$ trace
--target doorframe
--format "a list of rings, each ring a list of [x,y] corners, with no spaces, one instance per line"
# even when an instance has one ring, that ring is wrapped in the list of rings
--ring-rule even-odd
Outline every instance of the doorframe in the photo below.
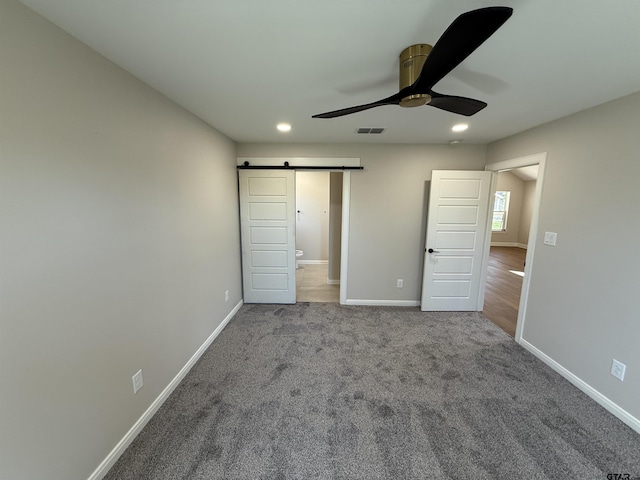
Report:
[[[339,303],[344,306],[347,301],[347,279],[349,242],[350,208],[351,186],[351,171],[343,171],[342,183],[342,214],[341,237],[340,270],[340,282]]]
[[[540,209],[547,156],[547,152],[542,152],[536,154],[488,164],[485,166],[485,170],[496,172],[506,171],[527,166],[538,165],[538,174],[534,196],[532,214],[526,255],[525,259],[524,276],[521,290],[515,336],[515,341],[521,344],[526,316],[526,307],[527,307],[531,276],[534,268],[534,258],[538,227]],[[484,291],[488,270],[485,268],[482,282]],[[485,254],[488,258],[490,246],[490,240],[485,247]],[[493,185],[491,190],[495,190],[495,185]]]

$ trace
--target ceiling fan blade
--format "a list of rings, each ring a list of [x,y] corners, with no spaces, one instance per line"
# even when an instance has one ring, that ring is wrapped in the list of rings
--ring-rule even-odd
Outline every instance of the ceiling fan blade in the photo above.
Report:
[[[431,94],[432,98],[428,105],[434,107],[450,112],[467,116],[473,116],[488,105],[484,102],[469,98],[456,96],[444,95],[433,92]]]
[[[512,14],[513,9],[509,7],[488,7],[465,13],[456,18],[439,39],[425,61],[420,75],[412,87],[415,93],[426,93],[438,82],[465,59],[504,24]]]
[[[333,118],[351,114],[359,112],[383,105],[398,105],[400,101],[401,97],[400,93],[394,95],[378,101],[367,104],[356,106],[351,107],[325,113],[313,115],[312,118]]]

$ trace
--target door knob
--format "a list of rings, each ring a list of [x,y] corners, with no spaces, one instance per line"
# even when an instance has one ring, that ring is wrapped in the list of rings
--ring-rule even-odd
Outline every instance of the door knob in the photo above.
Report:
[[[428,253],[440,253],[440,252],[431,248],[429,248],[428,251]]]

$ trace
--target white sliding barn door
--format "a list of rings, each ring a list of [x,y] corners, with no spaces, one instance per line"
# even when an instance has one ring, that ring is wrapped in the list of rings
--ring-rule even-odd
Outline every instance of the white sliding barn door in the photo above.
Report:
[[[428,215],[421,306],[422,311],[479,311],[480,287],[484,278],[482,269],[487,230],[489,221],[489,200],[492,173],[485,171],[433,171],[432,175]]]
[[[275,303],[292,304],[296,302],[295,263],[295,170],[239,170],[239,189],[240,199],[244,303]]]

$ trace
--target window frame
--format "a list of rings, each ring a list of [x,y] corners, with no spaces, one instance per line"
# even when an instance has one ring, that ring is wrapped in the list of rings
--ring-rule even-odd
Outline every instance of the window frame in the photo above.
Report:
[[[510,191],[506,190],[496,190],[494,196],[494,200],[492,214],[492,224],[491,229],[492,233],[501,232],[506,232],[508,223],[508,217],[510,198]],[[499,200],[503,200],[499,198],[499,194],[504,194],[504,209],[496,209]],[[494,228],[495,223],[497,214],[501,216],[501,228],[497,229]]]

